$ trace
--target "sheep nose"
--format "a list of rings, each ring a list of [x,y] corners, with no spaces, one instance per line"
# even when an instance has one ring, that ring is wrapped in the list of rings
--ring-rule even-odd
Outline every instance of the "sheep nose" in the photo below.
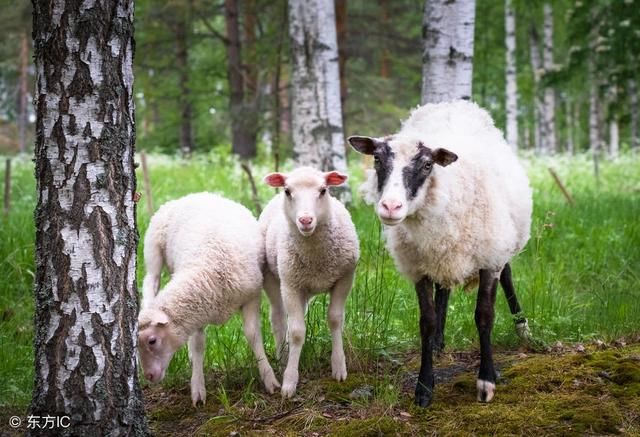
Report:
[[[154,376],[153,372],[147,372],[145,375],[146,379],[150,381],[150,382],[154,382]]]
[[[402,208],[402,203],[398,201],[386,200],[385,200],[380,203],[383,207],[383,208],[392,213]]]
[[[313,221],[313,217],[309,216],[302,216],[298,218],[298,220],[302,225],[307,226],[311,225]]]

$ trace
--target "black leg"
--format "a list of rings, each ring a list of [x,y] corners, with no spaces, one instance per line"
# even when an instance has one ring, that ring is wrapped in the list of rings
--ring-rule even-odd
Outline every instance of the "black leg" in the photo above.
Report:
[[[512,315],[513,315],[517,332],[520,338],[527,340],[530,338],[527,319],[523,315],[515,291],[512,278],[512,271],[509,263],[507,263],[502,270],[500,277],[500,283],[503,289]]]
[[[435,291],[436,323],[436,328],[434,340],[434,350],[438,353],[442,352],[445,346],[444,337],[445,324],[446,320],[448,306],[448,302],[450,294],[450,289],[445,288],[436,282],[435,286],[436,292]]]
[[[475,320],[479,335],[480,341],[481,358],[477,384],[478,394],[478,400],[482,402],[489,402],[493,398],[495,391],[496,374],[493,361],[491,343],[491,335],[494,319],[494,309],[498,279],[498,275],[494,272],[487,270],[480,270],[480,282],[475,313]]]
[[[425,407],[429,406],[432,400],[434,384],[433,367],[433,361],[432,356],[434,335],[436,327],[436,317],[433,299],[433,284],[431,280],[425,277],[415,284],[420,310],[420,327],[422,351],[421,352],[421,366],[417,384],[415,391],[415,403],[421,407]]]

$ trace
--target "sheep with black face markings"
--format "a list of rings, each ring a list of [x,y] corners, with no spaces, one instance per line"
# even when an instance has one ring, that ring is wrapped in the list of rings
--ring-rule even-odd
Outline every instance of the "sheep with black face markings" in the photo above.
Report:
[[[480,280],[475,317],[480,337],[481,361],[477,383],[478,399],[486,403],[494,397],[496,376],[493,363],[490,340],[494,317],[494,304],[498,279],[503,286],[511,311],[516,317],[516,327],[520,336],[528,336],[527,321],[522,315],[514,290],[509,262],[527,243],[530,233],[532,205],[532,192],[524,169],[487,112],[468,100],[425,105],[414,110],[397,134],[380,139],[357,136],[350,137],[349,141],[356,151],[375,157],[375,171],[371,171],[362,189],[366,201],[375,204],[376,212],[383,223],[387,246],[400,272],[415,284],[420,308],[420,328],[422,340],[422,361],[416,392],[416,403],[424,407],[431,403],[434,384],[432,365],[432,347],[442,348],[444,326],[449,289],[457,285],[468,285]],[[432,296],[434,283],[436,287],[436,305]]]
[[[265,354],[260,326],[260,303],[263,278],[264,243],[257,221],[250,211],[240,204],[211,193],[196,193],[164,204],[152,218],[145,237],[144,257],[147,272],[143,284],[143,306],[138,318],[139,326],[138,342],[140,359],[145,377],[153,383],[162,380],[173,355],[187,340],[192,366],[191,393],[193,404],[207,401],[203,368],[203,358],[205,339],[204,327],[208,324],[223,324],[238,310],[242,311],[244,333],[257,359],[259,372],[267,391],[272,394],[279,384]],[[157,297],[162,266],[167,265],[172,278]]]
[[[349,213],[343,205],[328,192],[329,187],[343,184],[348,177],[335,171],[323,172],[307,167],[301,167],[287,174],[272,173],[263,178],[268,185],[285,189],[269,202],[258,219],[264,234],[267,266],[264,286],[271,303],[271,319],[278,352],[282,359],[287,334],[289,350],[287,364],[283,377],[282,396],[286,398],[294,395],[299,377],[298,366],[306,330],[304,317],[308,301],[317,293],[330,292],[328,322],[332,337],[332,353],[331,358],[332,376],[339,381],[346,379],[347,371],[342,338],[345,301],[351,289],[356,266],[359,256],[359,245],[357,235]]]

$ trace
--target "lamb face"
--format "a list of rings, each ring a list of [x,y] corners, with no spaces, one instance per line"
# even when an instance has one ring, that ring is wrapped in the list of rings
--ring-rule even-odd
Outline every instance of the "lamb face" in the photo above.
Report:
[[[170,322],[167,316],[162,311],[156,310],[143,310],[139,317],[138,348],[140,362],[145,378],[153,383],[159,382],[164,378],[166,370],[170,362],[173,355],[181,345],[171,334],[168,325]]]
[[[304,167],[295,170],[289,174],[279,173],[272,173],[265,176],[264,181],[269,185],[276,188],[284,188],[284,208],[285,214],[290,224],[294,225],[301,234],[306,237],[313,234],[317,226],[325,221],[330,211],[330,201],[327,192],[328,187],[340,185],[347,181],[347,176],[335,171],[324,173],[314,169]]]
[[[400,138],[377,139],[368,137],[352,136],[349,141],[353,148],[360,153],[374,156],[374,164],[375,172],[372,176],[377,180],[372,185],[376,187],[376,211],[380,219],[384,224],[392,226],[401,223],[407,216],[411,216],[421,207],[424,200],[429,186],[428,181],[436,164],[444,167],[456,161],[458,157],[453,153],[443,148],[431,149],[419,141]]]

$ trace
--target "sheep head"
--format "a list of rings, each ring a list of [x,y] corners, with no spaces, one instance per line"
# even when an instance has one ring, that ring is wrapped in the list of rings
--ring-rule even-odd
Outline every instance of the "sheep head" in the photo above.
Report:
[[[370,185],[376,186],[376,211],[380,219],[384,224],[392,226],[401,223],[407,216],[411,216],[423,203],[429,186],[428,181],[433,172],[434,164],[445,167],[458,159],[457,155],[444,148],[432,149],[426,146],[420,141],[405,138],[389,137],[382,139],[360,136],[351,136],[348,140],[354,149],[360,153],[374,156],[374,172],[369,176],[376,181],[369,181]]]
[[[139,358],[145,378],[151,382],[155,383],[162,380],[173,355],[184,342],[179,339],[172,331],[170,326],[171,322],[166,313],[161,310],[152,308],[148,308],[141,311],[138,318],[139,325],[138,338],[138,348]]]

